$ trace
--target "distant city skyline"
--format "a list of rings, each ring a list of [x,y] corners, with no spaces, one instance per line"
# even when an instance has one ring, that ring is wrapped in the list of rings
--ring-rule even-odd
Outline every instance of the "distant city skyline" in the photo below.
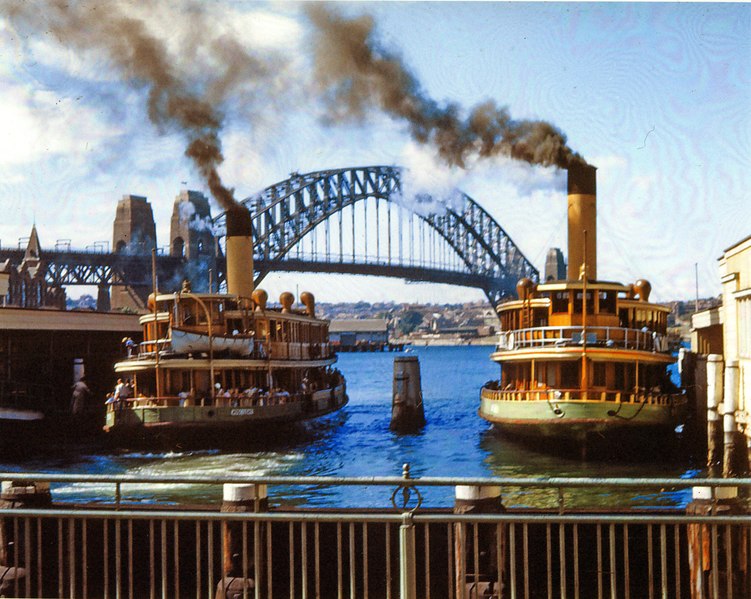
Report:
[[[545,119],[563,130],[571,146],[598,168],[598,271],[602,279],[630,282],[643,277],[652,281],[655,301],[695,297],[694,264],[698,264],[700,297],[719,294],[717,260],[723,249],[751,234],[751,38],[751,4],[552,3],[344,3],[334,6],[347,16],[372,14],[381,45],[401,57],[430,97],[469,108],[491,98],[517,119]],[[80,247],[111,238],[116,201],[128,193],[147,196],[154,210],[159,245],[167,245],[172,202],[182,187],[206,191],[206,187],[184,155],[184,138],[168,128],[160,132],[148,121],[144,88],[123,83],[103,53],[80,51],[0,16],[0,127],[6,134],[0,149],[0,241],[14,246],[36,220],[43,248],[67,238]],[[204,37],[194,35],[189,2],[116,3],[165,42],[178,73],[200,77],[204,49],[220,35],[233,36],[251,49],[285,56],[280,88],[248,89],[266,103],[250,124],[242,110],[227,104],[221,137],[226,160],[218,171],[240,200],[295,172],[374,164],[394,164],[409,167],[418,188],[441,193],[455,185],[486,207],[541,273],[549,247],[566,248],[565,172],[502,159],[472,162],[467,170],[443,165],[431,148],[410,140],[404,124],[370,109],[364,123],[327,126],[320,121],[322,109],[308,90],[310,24],[300,4],[217,2],[203,7],[216,27]],[[310,289],[323,301],[470,301],[484,299],[481,290],[351,276],[271,274],[264,283],[273,299],[282,289]],[[196,44],[192,55],[181,51],[187,40]]]

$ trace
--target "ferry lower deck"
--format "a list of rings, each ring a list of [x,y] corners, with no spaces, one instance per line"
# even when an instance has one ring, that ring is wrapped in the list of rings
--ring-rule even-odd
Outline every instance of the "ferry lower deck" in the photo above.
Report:
[[[327,389],[321,389],[309,394],[296,394],[282,393],[258,399],[240,398],[224,400],[218,398],[209,405],[184,405],[185,401],[178,398],[160,399],[133,399],[109,404],[106,419],[105,430],[110,433],[114,442],[138,445],[139,443],[158,442],[187,444],[191,446],[220,446],[247,440],[247,435],[267,433],[297,422],[323,416],[342,408],[348,401],[345,384]]]

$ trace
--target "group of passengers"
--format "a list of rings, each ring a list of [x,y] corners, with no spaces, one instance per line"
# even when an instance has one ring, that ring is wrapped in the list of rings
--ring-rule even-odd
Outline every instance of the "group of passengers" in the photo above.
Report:
[[[122,378],[118,378],[117,383],[112,393],[107,396],[105,403],[107,406],[114,405],[117,407],[122,407],[126,401],[132,397],[134,392],[132,383],[130,379],[123,380]]]

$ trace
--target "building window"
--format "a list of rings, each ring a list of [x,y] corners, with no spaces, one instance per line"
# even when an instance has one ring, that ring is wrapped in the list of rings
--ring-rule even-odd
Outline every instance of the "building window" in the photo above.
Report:
[[[738,332],[738,355],[745,358],[751,358],[751,298],[738,299],[738,320],[737,324]]]

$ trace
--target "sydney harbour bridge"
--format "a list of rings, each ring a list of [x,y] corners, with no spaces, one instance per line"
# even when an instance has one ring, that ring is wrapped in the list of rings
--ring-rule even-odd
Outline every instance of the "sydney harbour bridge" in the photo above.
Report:
[[[291,176],[242,201],[251,213],[254,230],[254,277],[259,284],[269,272],[282,271],[340,273],[395,277],[411,281],[451,284],[482,289],[492,305],[515,293],[516,282],[523,277],[539,280],[538,272],[494,218],[469,196],[458,191],[443,199],[424,194],[406,198],[402,191],[403,170],[392,166],[370,166],[321,171]],[[106,245],[79,250],[58,242],[54,249],[39,249],[47,283],[59,286],[86,285],[99,287],[101,300],[111,287],[150,287],[152,274],[151,247],[119,247],[111,253]],[[197,274],[196,262],[173,243],[169,248],[158,252],[156,260],[160,288],[170,292],[184,278]],[[223,213],[210,224],[216,235],[211,264],[216,282],[223,279]],[[17,263],[23,258],[24,248],[0,249],[0,259]]]

